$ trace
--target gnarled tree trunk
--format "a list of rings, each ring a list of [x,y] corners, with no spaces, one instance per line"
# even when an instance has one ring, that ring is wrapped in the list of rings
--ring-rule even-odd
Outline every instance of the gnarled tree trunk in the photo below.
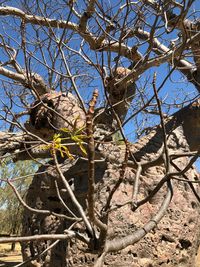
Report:
[[[109,241],[118,243],[125,237],[133,241],[129,242],[129,246],[125,245],[123,249],[110,248],[104,260],[106,266],[135,266],[139,267],[150,266],[171,266],[191,267],[195,266],[195,259],[198,247],[199,231],[199,208],[198,185],[174,179],[179,177],[193,181],[199,181],[198,174],[193,166],[181,176],[172,176],[164,182],[162,187],[145,203],[134,210],[130,202],[126,204],[133,196],[134,185],[136,181],[136,173],[139,167],[133,162],[133,157],[139,162],[146,162],[139,179],[139,185],[138,192],[132,202],[137,202],[151,195],[155,188],[165,175],[164,159],[161,152],[163,141],[163,132],[160,125],[146,136],[140,139],[137,143],[130,146],[131,155],[127,163],[125,174],[113,196],[108,214],[103,216],[106,205],[110,194],[122,175],[122,163],[125,156],[125,145],[118,145],[113,142],[102,143],[95,149],[100,158],[95,164],[95,209],[104,223],[108,225],[108,230],[106,238],[106,243],[109,248]],[[199,127],[199,102],[197,101],[178,112],[167,121],[165,125],[169,152],[174,157],[171,157],[173,168],[172,172],[183,170],[188,164],[189,160],[187,153],[198,149],[199,139],[198,133]],[[47,166],[41,167],[37,172],[46,171],[42,174],[36,174],[29,189],[26,200],[28,205],[37,209],[49,210],[55,213],[72,217],[70,212],[79,217],[79,213],[72,202],[52,162]],[[98,244],[89,246],[75,238],[68,241],[61,241],[37,260],[31,262],[26,266],[93,266],[101,250]],[[24,215],[23,235],[64,233],[63,231],[73,225],[74,221],[69,218],[60,218],[54,214],[38,214],[25,210]],[[88,164],[86,160],[81,159],[74,161],[67,160],[60,162],[61,170],[82,207],[86,210]],[[169,207],[161,221],[157,224],[151,232],[145,234],[145,225],[152,220],[157,213],[167,193],[167,185],[171,179],[173,190],[173,197]],[[36,241],[23,245],[22,249],[24,260],[41,252],[50,245],[53,241]],[[90,236],[82,222],[74,223],[73,229],[78,232]],[[144,231],[144,239],[133,237],[137,231]],[[70,213],[61,201],[61,197],[68,206]],[[176,157],[178,155],[186,153],[183,157]],[[58,195],[58,189],[61,195]]]

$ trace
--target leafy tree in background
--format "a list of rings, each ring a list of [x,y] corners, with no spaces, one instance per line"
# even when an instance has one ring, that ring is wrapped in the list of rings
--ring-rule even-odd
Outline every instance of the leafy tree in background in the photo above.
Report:
[[[25,196],[31,180],[31,176],[29,176],[29,173],[33,173],[36,169],[38,165],[34,162],[28,161],[19,161],[14,163],[8,158],[2,162],[0,171],[1,175],[1,185],[0,192],[1,190],[0,207],[1,225],[0,232],[2,236],[5,235],[19,235],[21,231],[22,221],[22,213],[23,209],[15,195],[14,196],[13,191],[7,183],[2,181],[9,179],[14,181],[16,176],[22,178],[15,181],[15,186],[22,198],[25,198]],[[11,248],[14,251],[14,242]]]
[[[198,5],[198,0],[185,0],[169,1],[165,0],[113,1],[94,0],[82,1],[27,1],[6,1],[1,1],[0,50],[1,103],[0,114],[2,130],[0,134],[0,152],[1,160],[12,157],[13,162],[32,160],[42,165],[34,175],[25,199],[21,198],[20,191],[25,185],[19,180],[23,173],[17,173],[15,179],[1,177],[1,185],[13,191],[19,204],[23,207],[22,231],[20,236],[12,238],[1,238],[0,242],[21,242],[24,262],[17,266],[96,266],[169,266],[194,267],[199,244],[199,196],[198,192],[199,176],[194,166],[199,156],[199,120],[200,62],[199,57],[200,27]]]

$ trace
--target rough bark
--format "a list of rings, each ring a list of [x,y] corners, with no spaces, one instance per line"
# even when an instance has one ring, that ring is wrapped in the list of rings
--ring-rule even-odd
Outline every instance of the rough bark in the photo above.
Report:
[[[198,184],[191,185],[185,182],[173,180],[174,197],[165,216],[155,229],[146,235],[140,242],[131,245],[120,251],[108,253],[105,258],[104,265],[109,266],[135,266],[139,267],[150,266],[170,266],[193,267],[195,263],[195,258],[198,248],[199,226],[199,204],[193,191],[198,189]],[[139,229],[157,212],[166,193],[166,186],[164,186],[150,200],[135,211],[131,211],[131,206],[127,205],[110,211],[108,217],[104,217],[104,223],[108,223],[108,233],[107,242],[122,239],[126,236],[134,234]],[[102,210],[105,205],[110,192],[117,182],[121,174],[121,161],[124,157],[125,151],[125,146],[110,142],[99,145],[97,153],[104,160],[95,163],[95,176],[96,184],[95,207],[99,214],[102,214]],[[170,117],[166,123],[166,129],[168,137],[168,146],[171,153],[187,153],[198,149],[199,139],[198,133],[199,125],[199,100]],[[71,216],[61,202],[56,191],[55,180],[57,180],[61,196],[72,212],[78,216],[77,211],[71,202],[64,186],[59,179],[54,167],[50,161],[47,173],[34,177],[27,195],[27,204],[38,209],[48,209],[54,212]],[[63,241],[56,245],[53,250],[48,252],[40,258],[28,264],[27,266],[92,266],[97,258],[99,251],[89,247],[78,239],[73,239],[67,242]],[[53,215],[43,215],[33,214],[25,210],[24,215],[23,235],[61,233],[74,222],[66,219],[61,219]],[[80,159],[72,163],[66,159],[61,166],[63,172],[80,204],[86,209],[88,162]],[[131,145],[131,150],[137,160],[141,162],[147,162],[156,158],[160,152],[163,142],[163,134],[160,125],[148,135],[142,138],[135,144]],[[139,183],[138,201],[149,195],[163,176],[165,171],[162,157],[143,170]],[[131,199],[133,191],[133,185],[135,181],[136,167],[133,163],[126,170],[125,176],[119,187],[115,193],[111,202],[112,206],[119,205]],[[40,241],[23,244],[23,257],[26,259],[45,249],[51,242]],[[185,156],[172,161],[181,171],[187,166],[189,159]],[[198,174],[193,167],[183,176],[190,180],[199,180]],[[80,233],[87,232],[81,221],[72,228]],[[43,171],[45,167],[41,167],[38,171]]]

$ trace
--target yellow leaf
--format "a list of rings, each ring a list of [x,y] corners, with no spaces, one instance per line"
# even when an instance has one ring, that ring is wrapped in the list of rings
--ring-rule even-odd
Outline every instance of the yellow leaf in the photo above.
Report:
[[[79,146],[82,152],[86,155],[87,155],[87,152],[85,148],[82,143],[79,143]]]

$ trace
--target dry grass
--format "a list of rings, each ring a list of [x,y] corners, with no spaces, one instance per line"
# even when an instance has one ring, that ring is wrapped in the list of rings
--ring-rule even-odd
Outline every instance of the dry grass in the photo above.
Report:
[[[3,252],[10,252],[11,247],[11,243],[7,243],[5,244],[0,244],[0,254]],[[22,251],[21,250],[20,244],[18,242],[15,247],[15,251],[18,252]]]

